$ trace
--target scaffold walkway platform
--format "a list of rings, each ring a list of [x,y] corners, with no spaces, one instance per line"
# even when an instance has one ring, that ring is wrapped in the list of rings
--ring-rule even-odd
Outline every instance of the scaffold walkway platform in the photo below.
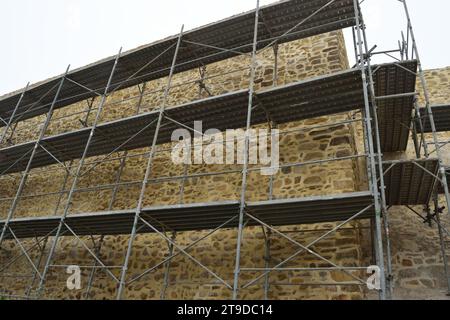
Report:
[[[417,61],[408,61],[400,63],[393,63],[389,65],[379,66],[374,66],[373,69],[375,89],[375,93],[377,100],[380,136],[382,152],[395,152],[406,151],[408,144],[412,119],[412,115],[414,108],[414,102],[416,97],[417,65]]]
[[[429,204],[432,198],[435,188],[438,184],[439,164],[438,159],[425,159],[421,160],[386,161],[383,165],[385,175],[386,195],[387,206],[410,206],[425,205]]]
[[[246,211],[265,222],[274,226],[284,226],[325,222],[333,222],[344,221],[356,215],[355,220],[372,218],[374,214],[373,203],[373,195],[368,192],[362,192],[322,197],[312,197],[296,199],[249,202],[246,206]],[[221,225],[221,228],[236,228],[236,224],[239,214],[240,203],[235,201],[224,201],[226,202],[174,205],[144,208],[141,213],[141,218],[154,226],[161,232],[183,232],[190,231],[211,230]],[[79,236],[118,235],[125,235],[131,232],[135,215],[135,210],[117,211],[71,215],[65,219],[66,228],[62,230],[64,236],[73,236],[69,228]],[[58,226],[61,221],[61,217],[39,217],[12,220],[9,224],[10,232],[6,235],[6,239],[21,238],[19,239],[51,236],[55,236]],[[138,228],[139,234],[154,233],[149,227],[141,222]],[[256,226],[257,222],[253,220],[247,225]],[[0,229],[4,226],[5,222],[0,220]]]
[[[361,73],[357,68],[330,75],[322,76],[255,93],[256,107],[253,112],[252,125],[262,124],[270,121],[275,124],[281,124],[323,116],[359,110],[364,103]],[[377,93],[380,98],[379,119],[383,151],[401,151],[409,137],[409,130],[397,123],[399,118],[408,119],[411,124],[413,106],[412,97],[403,98],[402,95],[414,92],[415,77],[412,73],[418,67],[415,61],[396,64],[387,64],[373,67],[380,82],[376,82]],[[247,118],[248,90],[239,91],[209,98],[165,109],[165,117],[170,120],[158,134],[158,144],[170,143],[172,132],[184,126],[192,128],[195,121],[202,121],[204,130],[215,128],[221,130],[245,128]],[[89,150],[88,157],[141,148],[150,146],[155,130],[154,124],[158,118],[159,110],[140,115],[104,124],[98,126]],[[33,159],[31,168],[38,168],[81,158],[92,128],[88,127],[80,130],[42,139],[40,143],[41,147]],[[23,171],[28,164],[31,152],[36,143],[36,141],[13,146],[0,150],[0,174],[8,174]]]
[[[450,132],[450,104],[442,104],[440,105],[435,105],[431,106],[434,117],[434,120],[436,128],[436,132]],[[433,133],[431,126],[430,121],[427,121],[427,110],[424,108],[420,109],[420,113],[423,118],[423,133]]]

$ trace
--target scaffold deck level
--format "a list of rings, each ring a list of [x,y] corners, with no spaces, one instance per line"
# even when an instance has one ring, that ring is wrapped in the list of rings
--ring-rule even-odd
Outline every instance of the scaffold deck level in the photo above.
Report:
[[[446,132],[450,131],[450,104],[444,104],[440,105],[435,105],[431,107],[433,112],[436,129],[437,132]],[[426,133],[431,133],[432,131],[430,121],[427,120],[427,112],[425,108],[419,109],[423,120],[422,119],[423,126],[423,131]]]
[[[364,103],[361,74],[359,70],[352,69],[331,75],[322,76],[255,93],[256,107],[252,116],[252,124],[263,124],[270,120],[276,124],[280,124],[360,109]],[[165,115],[176,122],[169,121],[160,131],[157,144],[171,143],[171,136],[175,129],[183,128],[180,124],[193,128],[195,121],[203,121],[203,131],[214,128],[222,131],[245,127],[247,118],[248,90],[239,91],[209,98],[166,109]],[[400,151],[403,146],[403,140],[409,138],[409,131],[404,129],[400,124],[394,123],[401,116],[411,119],[413,104],[409,98],[386,97],[413,92],[410,83],[415,83],[415,76],[403,68],[414,70],[417,66],[415,61],[401,63],[402,68],[394,64],[386,64],[374,67],[378,76],[377,93],[383,99],[379,109],[379,121],[386,138],[381,149],[388,151],[396,150]],[[155,129],[151,124],[157,120],[159,112],[156,111],[104,124],[98,126],[88,154],[89,157],[150,146]],[[42,139],[41,144],[43,148],[38,149],[30,168],[37,168],[81,158],[92,128],[85,128],[80,130]],[[0,175],[23,171],[27,164],[35,142],[29,142],[0,150]],[[394,85],[397,78],[400,84]],[[393,125],[387,126],[387,122]],[[396,135],[396,131],[402,134]]]
[[[360,213],[357,219],[366,219],[372,217],[374,213],[372,206],[373,202],[373,195],[369,192],[362,192],[322,197],[316,197],[258,202],[249,202],[246,206],[246,210],[252,215],[273,226],[284,226],[322,222],[331,222],[344,221]],[[225,201],[225,202],[162,206],[145,208],[141,213],[141,218],[147,221],[160,231],[171,232],[181,232],[213,229],[222,224],[224,228],[237,228],[240,203],[236,201]],[[70,215],[65,219],[65,224],[79,236],[106,235],[125,235],[131,232],[135,215],[135,210],[126,210],[106,212]],[[15,219],[10,222],[9,226],[17,237],[22,239],[55,235],[56,230],[61,221],[61,217],[38,217],[32,218]],[[138,228],[140,234],[156,232],[141,222]],[[70,230],[66,226],[62,233],[67,236],[71,236]],[[253,226],[258,224],[253,220],[249,220],[248,225]],[[6,238],[11,239],[14,235],[7,233]],[[2,228],[5,222],[1,221],[0,228]],[[235,216],[235,221],[229,221]]]
[[[392,206],[404,206],[427,205],[431,200],[434,191],[438,182],[439,161],[436,159],[425,159],[421,160],[387,161],[383,165],[385,173],[385,177],[387,205]]]
[[[413,113],[415,96],[411,95],[403,96],[397,94],[402,93],[409,93],[413,94],[416,90],[416,83],[417,61],[409,61],[411,62],[395,63],[384,66],[384,69],[380,69],[376,66],[373,67],[374,72],[375,94],[379,98],[377,102],[381,145],[382,145],[382,152],[393,152],[406,151],[408,144]],[[388,99],[381,98],[384,96],[393,96]]]

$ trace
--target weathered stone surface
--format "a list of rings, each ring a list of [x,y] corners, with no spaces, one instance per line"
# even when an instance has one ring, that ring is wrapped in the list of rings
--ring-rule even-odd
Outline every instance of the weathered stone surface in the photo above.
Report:
[[[278,85],[349,68],[341,31],[327,34],[285,44],[280,47]],[[302,161],[319,160],[339,154],[354,154],[354,148],[348,137],[352,132],[352,127],[339,125],[325,130],[306,130],[310,126],[335,123],[347,118],[343,116],[323,117],[280,126],[281,130],[294,131],[281,138],[280,157],[284,163],[297,163]],[[273,198],[282,199],[352,191],[356,190],[354,164],[350,163],[330,163],[283,169],[273,179]],[[184,184],[184,196],[180,195],[181,181],[151,183],[146,190],[144,206],[234,200],[240,198],[241,173],[187,179]],[[218,299],[231,297],[229,290],[219,285],[198,285],[194,283],[216,282],[211,275],[182,254],[171,263],[170,283],[165,296],[171,299]],[[200,243],[189,253],[232,284],[237,234],[236,230],[225,230]],[[240,69],[250,61],[245,57],[238,57],[208,66],[205,85],[214,96],[248,87],[249,71],[243,71],[217,76],[225,71]],[[117,197],[111,208],[116,210],[134,208],[140,193],[140,181],[144,175],[147,159],[143,155],[148,149],[132,151],[124,166],[121,181],[128,184],[117,189]],[[128,273],[131,278],[137,276],[169,255],[167,243],[156,235],[141,235],[136,238]],[[304,287],[280,286],[272,289],[270,294],[273,299],[311,299],[315,298],[336,299],[362,297],[360,290],[353,288],[346,291]],[[33,170],[24,192],[25,196],[61,191],[66,171],[56,165],[45,170]],[[137,88],[130,88],[116,92],[107,99],[101,122],[111,121],[133,115],[139,100]],[[66,204],[66,197],[62,197],[60,206],[56,209],[57,195],[24,198],[19,205],[15,217],[60,215]],[[174,87],[170,92],[168,105],[176,105],[209,96],[204,90],[199,94],[199,87],[188,83],[198,80],[198,70],[175,75]],[[80,191],[75,194],[70,207],[70,213],[94,212],[108,209],[113,189],[104,189],[100,191]],[[164,270],[163,266],[127,288],[125,299],[158,299],[163,286]],[[242,267],[264,267],[264,236],[259,228],[246,229]],[[78,129],[83,115],[78,113],[87,109],[84,102],[57,111],[46,134],[53,135]],[[93,265],[93,259],[81,245],[70,238],[65,238],[60,241],[54,260],[56,264]],[[120,160],[111,160],[100,165],[90,174],[79,180],[78,188],[87,188],[114,183],[120,166]],[[122,266],[129,236],[105,237],[101,253],[106,264]],[[64,286],[66,277],[64,270],[51,269],[46,286],[46,297],[53,298],[81,299],[84,293],[67,291]],[[324,241],[324,246],[317,245],[316,251],[339,264],[341,257],[348,257],[349,253],[337,247],[344,242],[347,247],[352,246],[351,257],[358,259],[358,245],[347,238],[337,243],[333,239]],[[258,67],[256,71],[256,90],[273,86],[273,52],[267,50],[258,56]],[[182,175],[185,167],[171,164],[169,151],[156,154],[151,178]],[[270,178],[253,171],[249,176],[248,201],[268,200]],[[157,109],[162,100],[162,90],[166,83],[166,78],[147,83],[140,112]],[[90,296],[94,299],[113,299],[118,285],[104,272],[98,271]],[[19,143],[35,139],[43,116],[20,124],[11,143]],[[307,274],[283,275],[270,278],[289,283],[299,283],[329,280],[329,275]],[[292,253],[292,249],[287,241],[273,238],[271,253],[274,259],[280,259]],[[0,195],[5,198],[14,196],[19,180],[17,176],[0,181]],[[188,168],[188,174],[240,169],[239,166],[195,165]],[[186,246],[206,235],[207,231],[177,235],[177,245]],[[263,297],[262,285],[241,291],[241,298],[259,299]],[[23,282],[0,282],[0,288],[22,292],[28,287]],[[316,257],[302,256],[292,261],[297,265],[321,265],[322,261]],[[317,236],[313,233],[293,234],[298,242],[309,243]],[[14,266],[14,272],[31,272],[25,260]],[[12,200],[0,201],[0,216],[5,216]],[[19,249],[8,241],[8,256],[13,256]],[[292,226],[287,230],[324,228],[319,226]],[[243,274],[241,278],[251,280],[256,274]],[[90,270],[85,269],[82,278],[87,280]],[[98,158],[88,159],[87,169]],[[88,247],[94,248],[89,239],[83,239]],[[87,122],[91,125],[95,114],[91,114]],[[73,178],[69,178],[65,186],[70,186]],[[114,270],[115,277],[119,276],[119,270]],[[359,230],[354,229],[355,240]],[[37,260],[37,251],[31,257]],[[112,157],[121,157],[121,152]]]

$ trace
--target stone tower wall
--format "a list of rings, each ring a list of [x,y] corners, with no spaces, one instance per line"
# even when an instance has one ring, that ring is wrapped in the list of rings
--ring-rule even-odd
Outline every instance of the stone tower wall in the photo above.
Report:
[[[330,116],[280,126],[281,130],[305,129],[283,136],[280,142],[281,164],[349,156],[355,153],[352,126],[338,125],[328,128],[310,129],[318,125],[335,123],[348,119],[350,114]],[[348,64],[342,32],[332,32],[327,34],[290,43],[280,46],[279,55],[278,85],[288,84],[299,80],[347,69]],[[358,163],[348,160],[317,165],[284,169],[274,177],[273,199],[283,199],[358,191],[356,170]],[[239,199],[241,184],[241,173],[187,179],[184,183],[184,196],[180,195],[182,181],[151,183],[147,189],[144,206],[186,203],[199,203]],[[279,299],[321,298],[330,299],[360,299],[363,294],[360,288],[344,286],[333,288],[307,285],[316,282],[348,281],[347,275],[337,272],[283,272],[271,274],[270,298]],[[64,188],[65,172],[59,165],[32,171],[17,210],[15,217],[46,216],[61,214],[66,204],[66,196],[62,197],[57,209],[58,195],[40,195],[67,189],[71,182],[70,176]],[[174,260],[170,267],[169,286],[166,291],[166,298],[193,299],[230,298],[230,291],[188,258],[182,255]],[[114,183],[120,166],[120,160],[104,163],[82,178],[70,207],[70,214],[109,210],[112,190],[107,188],[94,191],[88,188]],[[219,231],[190,250],[190,254],[229,283],[233,279],[237,229]],[[248,87],[249,71],[245,70],[218,76],[213,75],[248,67],[248,57],[238,57],[207,66],[205,85],[213,96]],[[362,255],[359,243],[360,232],[358,224],[353,224],[344,230],[318,244],[315,248],[317,252],[339,264],[351,266],[358,265]],[[117,198],[110,209],[116,210],[135,208],[146,164],[146,158],[141,155],[149,149],[130,151],[131,157],[126,161],[121,180],[124,185],[117,190]],[[136,238],[128,275],[132,278],[159,262],[168,254],[167,242],[155,235],[140,235]],[[108,122],[135,114],[139,93],[136,87],[115,92],[107,101],[100,121]],[[194,70],[174,76],[174,88],[170,91],[169,105],[177,105],[207,96],[206,90],[201,92],[195,81],[199,79],[199,70]],[[265,267],[264,235],[261,228],[248,228],[245,233],[242,267]],[[61,239],[55,255],[54,265],[93,265],[93,259],[76,239],[69,237]],[[163,285],[164,267],[130,285],[125,292],[125,297],[131,299],[159,299]],[[53,135],[78,129],[84,114],[71,115],[86,110],[88,103],[84,102],[57,111],[46,134]],[[65,286],[67,276],[64,269],[53,266],[49,273],[45,292],[47,298],[83,298],[84,291],[68,291]],[[129,237],[106,237],[100,255],[107,265],[122,266]],[[256,90],[273,86],[274,54],[270,49],[258,55],[258,66],[256,74]],[[152,178],[183,175],[184,167],[171,164],[169,146],[161,146],[155,160]],[[146,84],[140,112],[146,112],[158,108],[167,79],[160,79]],[[114,299],[117,284],[103,271],[98,271],[89,297],[96,299]],[[269,178],[255,172],[250,174],[247,198],[251,201],[269,200]],[[16,175],[2,178],[0,185],[0,215],[5,218],[21,177]],[[285,227],[297,241],[307,244],[334,224]],[[40,117],[19,124],[17,133],[10,142],[15,144],[32,140],[36,137],[44,118]],[[284,239],[274,235],[271,239],[271,264],[292,254],[295,248]],[[30,279],[5,280],[0,282],[1,289],[21,294],[25,293]],[[238,169],[238,166],[214,166],[194,165],[187,169],[188,174],[193,174]],[[291,265],[306,267],[322,266],[323,262],[311,255],[300,255]],[[199,239],[208,231],[177,234],[177,244],[183,246]],[[241,292],[241,298],[263,298],[262,282]],[[30,274],[31,269],[24,258],[7,272],[14,274]],[[10,241],[2,258],[12,257],[19,252],[17,246]],[[85,290],[91,268],[83,270],[83,286]],[[94,101],[94,109],[87,122],[92,124],[99,101]],[[93,243],[86,237],[85,242],[89,248],[94,249]],[[242,275],[242,282],[258,273]],[[110,269],[117,278],[120,269]],[[38,259],[37,253],[32,253],[33,259]],[[71,166],[76,167],[78,163],[74,161]]]

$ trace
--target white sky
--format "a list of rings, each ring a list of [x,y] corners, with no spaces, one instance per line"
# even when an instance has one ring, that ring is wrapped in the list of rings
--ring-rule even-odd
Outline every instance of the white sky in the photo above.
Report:
[[[2,0],[0,4],[0,36],[2,40],[2,47],[0,51],[0,95],[22,88],[29,81],[33,83],[63,73],[69,63],[73,69],[115,54],[121,46],[126,50],[178,33],[183,22],[188,30],[254,8],[256,0],[164,0],[160,1],[136,0]],[[425,68],[438,68],[450,65],[450,41],[448,41],[450,0],[409,0],[409,5],[419,47]],[[400,1],[395,0],[367,0],[362,4],[368,28],[370,45],[378,44],[380,50],[395,49],[400,36],[400,31],[406,29],[406,22]],[[347,45],[352,50],[351,32],[346,31]],[[272,3],[274,0],[261,0],[262,4]],[[353,51],[349,51],[349,55],[353,56]]]

